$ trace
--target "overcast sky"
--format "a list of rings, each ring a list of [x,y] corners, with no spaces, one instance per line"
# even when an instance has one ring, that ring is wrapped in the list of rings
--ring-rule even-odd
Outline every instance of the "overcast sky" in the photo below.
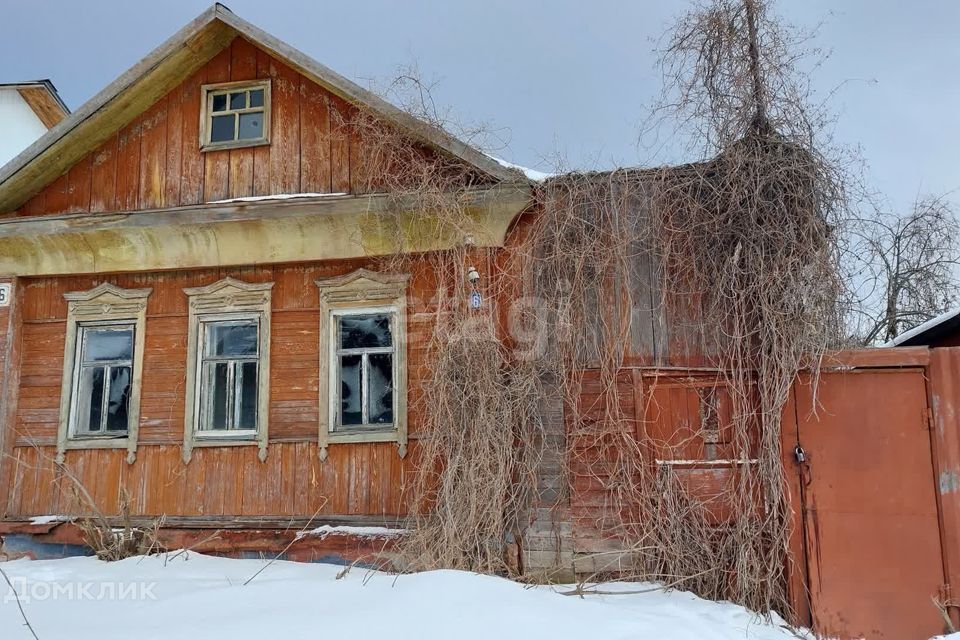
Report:
[[[637,145],[638,129],[661,84],[654,65],[654,40],[688,4],[685,0],[438,0],[433,2],[409,0],[230,0],[226,3],[234,12],[359,83],[388,79],[401,65],[416,61],[423,76],[437,80],[434,97],[466,121],[483,121],[501,129],[508,143],[498,154],[521,165],[549,169],[542,160],[561,152],[574,167],[590,168],[658,163],[663,160]],[[960,3],[955,0],[779,0],[777,9],[801,28],[823,23],[816,44],[832,50],[832,56],[817,70],[815,85],[822,95],[840,86],[830,103],[839,116],[834,135],[841,144],[861,147],[871,185],[887,194],[893,207],[906,207],[918,193],[960,189]],[[73,110],[208,6],[203,0],[132,2],[128,0],[86,0],[82,2],[1,0],[3,36],[0,40],[1,82],[50,78]]]

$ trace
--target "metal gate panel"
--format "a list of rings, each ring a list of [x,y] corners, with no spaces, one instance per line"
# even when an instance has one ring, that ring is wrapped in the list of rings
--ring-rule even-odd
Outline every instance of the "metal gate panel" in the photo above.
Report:
[[[943,586],[944,580],[924,373],[922,369],[868,369],[839,373],[823,373],[817,390],[820,408],[815,414],[811,411],[812,388],[807,382],[796,386],[796,405],[799,439],[807,460],[800,466],[811,608],[815,630],[824,637],[906,640],[924,640],[943,631],[943,620],[931,600]]]

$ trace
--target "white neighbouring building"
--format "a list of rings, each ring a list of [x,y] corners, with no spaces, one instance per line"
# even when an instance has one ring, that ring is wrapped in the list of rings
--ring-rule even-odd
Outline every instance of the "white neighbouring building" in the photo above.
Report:
[[[69,114],[69,110],[59,96],[53,84],[48,80],[0,84],[0,166],[4,165],[53,127]]]

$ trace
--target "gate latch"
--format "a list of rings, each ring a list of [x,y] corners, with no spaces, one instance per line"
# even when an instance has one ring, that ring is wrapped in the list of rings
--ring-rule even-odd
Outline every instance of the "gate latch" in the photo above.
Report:
[[[801,445],[797,444],[795,447],[794,452],[795,459],[798,464],[804,464],[807,460],[807,456],[805,451]]]

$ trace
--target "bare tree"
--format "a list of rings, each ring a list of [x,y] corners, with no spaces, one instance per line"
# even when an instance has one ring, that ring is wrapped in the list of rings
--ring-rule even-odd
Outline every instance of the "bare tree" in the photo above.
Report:
[[[960,225],[955,217],[952,203],[944,195],[919,198],[907,215],[876,212],[870,216],[850,222],[846,260],[851,288],[849,326],[852,342],[865,346],[888,342],[903,332],[944,312],[956,303],[960,289],[956,268],[960,259]]]

